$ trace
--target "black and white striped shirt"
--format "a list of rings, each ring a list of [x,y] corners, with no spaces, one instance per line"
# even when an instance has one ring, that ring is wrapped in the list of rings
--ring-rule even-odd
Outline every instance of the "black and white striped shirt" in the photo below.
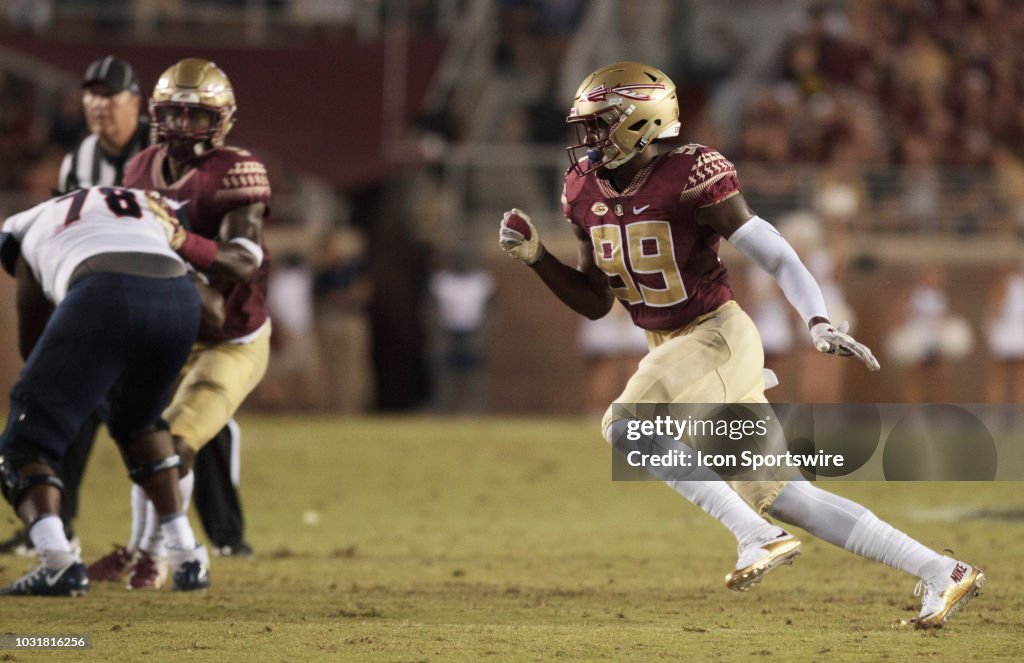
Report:
[[[121,156],[111,157],[100,148],[98,135],[90,134],[80,141],[73,150],[64,157],[59,173],[58,191],[62,193],[76,189],[94,186],[118,186],[122,184],[124,168],[134,155],[150,144],[150,129],[146,116],[140,116],[137,130]]]

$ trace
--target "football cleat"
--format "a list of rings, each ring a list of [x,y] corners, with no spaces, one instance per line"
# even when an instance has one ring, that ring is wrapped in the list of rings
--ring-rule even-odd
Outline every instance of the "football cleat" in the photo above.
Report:
[[[919,597],[923,591],[922,608],[918,617],[908,621],[917,628],[922,629],[942,627],[948,617],[952,616],[972,599],[980,594],[986,578],[982,570],[959,560],[952,560],[953,567],[923,578],[916,585],[914,595]]]
[[[115,544],[113,551],[102,557],[88,566],[87,571],[89,580],[96,582],[118,582],[131,567],[133,555],[127,548]]]
[[[780,529],[779,534],[769,538],[758,538],[739,547],[739,558],[735,569],[725,576],[726,587],[736,591],[745,591],[762,580],[765,574],[782,564],[792,564],[794,559],[801,554],[801,542],[794,536]]]
[[[177,569],[174,574],[172,587],[173,591],[191,591],[205,589],[210,586],[210,578],[208,568],[199,559],[186,562]]]
[[[126,587],[131,590],[146,589],[160,589],[164,585],[168,572],[168,563],[166,558],[160,557],[140,549],[135,555]]]
[[[168,553],[174,569],[172,580],[172,591],[194,591],[208,588],[211,583],[208,565],[209,565],[207,552],[203,546],[197,545],[195,549],[190,551],[180,550],[168,547]]]
[[[89,582],[85,565],[71,553],[45,552],[40,553],[40,565],[7,587],[0,588],[0,596],[83,596],[88,590]],[[65,558],[67,562],[53,568],[47,564],[56,561],[52,557]]]

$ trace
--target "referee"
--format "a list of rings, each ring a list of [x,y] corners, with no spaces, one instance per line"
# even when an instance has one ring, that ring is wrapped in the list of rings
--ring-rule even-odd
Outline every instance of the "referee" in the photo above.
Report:
[[[135,71],[128,62],[109,55],[95,61],[87,68],[83,83],[83,110],[90,133],[65,156],[60,169],[58,189],[61,193],[80,188],[99,185],[121,186],[124,167],[131,158],[150,143],[148,114],[142,114],[138,80]]]

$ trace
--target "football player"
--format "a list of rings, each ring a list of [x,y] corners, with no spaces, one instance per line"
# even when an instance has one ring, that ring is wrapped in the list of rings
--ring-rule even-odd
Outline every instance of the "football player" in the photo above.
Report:
[[[576,129],[580,142],[568,148],[571,165],[565,178],[562,205],[579,243],[576,267],[565,264],[546,251],[529,216],[516,208],[506,213],[500,225],[500,248],[529,266],[564,304],[590,319],[605,316],[616,298],[647,333],[650,350],[616,402],[625,403],[766,403],[762,345],[752,321],[734,300],[725,268],[716,255],[722,237],[775,278],[787,299],[806,322],[812,344],[821,352],[858,358],[873,372],[880,368],[870,350],[830,322],[819,287],[786,240],[769,223],[755,214],[744,200],[734,165],[710,146],[677,142],[680,126],[675,84],[662,72],[645,64],[626,62],[602,67],[587,77],[577,91],[567,122]],[[978,592],[985,578],[980,568],[938,554],[885,523],[861,505],[819,489],[806,481],[692,481],[669,481],[674,489],[724,524],[738,540],[739,561],[725,579],[729,588],[744,591],[777,565],[791,562],[801,549],[796,537],[762,519],[761,512],[798,526],[838,546],[917,576],[925,590],[922,609],[914,622],[921,627],[936,626]],[[630,421],[609,408],[602,423],[604,436],[611,443],[621,438]]]
[[[193,232],[175,239],[174,247],[191,265],[207,275],[211,284],[225,299],[225,319],[221,328],[204,328],[182,373],[172,400],[164,414],[184,463],[182,490],[187,505],[194,481],[197,494],[208,482],[199,477],[199,464],[190,472],[195,452],[223,429],[247,395],[256,387],[266,370],[269,357],[270,323],[266,303],[269,259],[262,237],[271,191],[265,166],[247,151],[225,145],[225,139],[234,124],[236,105],[231,83],[225,73],[209,60],[190,58],[179,61],[159,77],[149,104],[155,144],[138,154],[127,166],[125,184],[155,190],[184,203]],[[161,553],[160,532],[137,490],[132,500],[133,520],[144,522],[139,541],[129,541],[128,552],[134,547],[149,553],[141,569],[136,563],[128,586],[139,588],[158,586],[161,581],[159,565],[154,563]],[[232,463],[217,445],[210,444],[210,451],[218,452],[208,468],[224,477],[216,485],[224,494],[225,509],[234,513],[229,534],[203,521],[217,552],[223,546],[242,548],[242,520],[236,491],[228,477]],[[129,553],[120,547],[90,566],[91,579],[114,580],[127,568]]]
[[[0,595],[80,595],[88,590],[87,570],[70,545],[59,516],[63,485],[55,473],[76,431],[106,396],[110,398],[109,430],[120,449],[132,480],[152,500],[174,572],[173,585],[178,591],[209,587],[206,552],[197,544],[185,513],[177,482],[182,462],[160,413],[169,401],[178,373],[188,357],[200,320],[200,299],[182,260],[169,245],[169,240],[185,233],[172,206],[157,193],[110,187],[95,187],[77,190],[6,219],[0,239],[0,258],[5,269],[17,278],[19,345],[27,363],[11,393],[9,420],[0,441],[0,488],[26,526],[40,561],[39,567],[0,591]]]

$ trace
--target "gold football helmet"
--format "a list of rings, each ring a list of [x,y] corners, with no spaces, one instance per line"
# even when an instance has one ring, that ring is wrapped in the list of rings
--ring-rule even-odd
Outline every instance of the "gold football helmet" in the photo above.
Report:
[[[588,76],[577,90],[572,108],[566,121],[576,128],[579,143],[566,148],[574,169],[582,175],[602,167],[613,169],[622,165],[657,139],[677,136],[680,128],[678,104],[675,85],[664,73],[653,67],[638,62],[622,62],[602,67]],[[586,160],[578,153],[583,150]]]
[[[213,149],[223,146],[225,137],[234,124],[236,106],[234,94],[228,76],[214,63],[205,59],[189,58],[180,61],[165,71],[158,79],[149,104],[155,142],[166,142],[170,155],[181,161],[190,161],[201,157]]]

